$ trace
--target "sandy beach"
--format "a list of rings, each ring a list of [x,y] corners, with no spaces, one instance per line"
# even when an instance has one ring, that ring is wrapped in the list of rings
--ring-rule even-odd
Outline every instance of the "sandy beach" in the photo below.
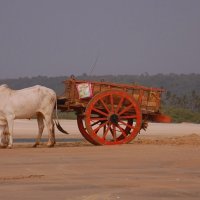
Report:
[[[80,133],[74,120],[61,120],[62,126],[71,134],[65,135],[56,131],[57,142],[54,148],[50,148],[46,147],[47,134],[45,129],[42,144],[36,148],[32,148],[33,143],[37,133],[37,124],[35,120],[16,120],[14,128],[14,145],[13,149],[0,149],[0,164],[1,168],[0,175],[0,198],[5,200],[12,199],[20,200],[23,199],[33,199],[94,200],[135,199],[139,200],[172,199],[188,199],[200,199],[200,124],[194,124],[185,123],[177,124],[164,124],[150,123],[146,132],[142,131],[130,144],[110,146],[95,146],[85,141]]]

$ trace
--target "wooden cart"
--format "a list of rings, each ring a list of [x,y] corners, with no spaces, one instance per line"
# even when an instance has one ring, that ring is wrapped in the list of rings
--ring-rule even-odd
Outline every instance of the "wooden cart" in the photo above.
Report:
[[[157,122],[170,122],[170,117],[160,114],[160,109],[161,95],[164,89],[155,88],[151,88],[135,85],[119,84],[104,82],[89,81],[77,80],[73,77],[72,77],[64,82],[65,86],[64,94],[57,99],[58,109],[62,111],[75,111],[77,116],[77,123],[80,131],[86,140],[95,145],[107,145],[128,143],[135,138],[142,128],[146,130],[148,121]]]

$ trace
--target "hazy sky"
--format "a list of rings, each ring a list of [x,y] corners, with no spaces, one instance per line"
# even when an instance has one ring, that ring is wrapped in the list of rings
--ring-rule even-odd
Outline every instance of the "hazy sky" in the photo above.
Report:
[[[29,77],[41,75],[50,76],[70,75],[72,74],[79,75],[85,73],[89,74],[98,55],[98,61],[92,73],[96,75],[107,74],[139,74],[147,72],[150,74],[165,73],[200,73],[200,0],[0,0],[0,78],[15,78],[28,76]]]

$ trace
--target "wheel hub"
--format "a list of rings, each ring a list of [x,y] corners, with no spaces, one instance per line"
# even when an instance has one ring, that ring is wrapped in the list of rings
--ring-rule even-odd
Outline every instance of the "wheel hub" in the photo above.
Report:
[[[117,114],[112,114],[109,119],[111,123],[116,124],[118,124],[119,120],[119,118]]]

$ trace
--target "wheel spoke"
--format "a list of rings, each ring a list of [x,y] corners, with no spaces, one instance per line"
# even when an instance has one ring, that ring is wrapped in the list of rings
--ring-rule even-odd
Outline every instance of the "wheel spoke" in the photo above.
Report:
[[[107,125],[106,124],[109,122],[107,121],[103,123],[95,129],[94,130],[95,134],[96,133],[103,127]]]
[[[93,126],[101,122],[99,119],[98,121],[91,124],[91,126]]]
[[[108,114],[96,108],[93,108],[92,110],[102,115],[107,117],[108,115]]]
[[[114,110],[114,106],[113,97],[111,93],[110,98],[111,108],[111,112],[115,111]]]
[[[105,117],[91,117],[91,121],[96,121],[96,120],[100,121],[107,120],[107,118]]]
[[[122,110],[119,114],[120,115],[121,115],[126,112],[132,108],[133,108],[133,105],[131,103],[129,106]]]
[[[109,130],[110,130],[111,126],[111,124],[110,122],[104,133],[103,132],[103,136],[104,140],[105,140]]]
[[[110,112],[107,106],[103,100],[104,99],[100,99],[100,101],[106,110],[108,114]]]
[[[113,140],[116,141],[116,127],[113,123],[112,127],[113,126],[112,132]]]
[[[118,121],[127,127],[131,128],[132,129],[136,128],[134,127],[136,126],[131,126],[130,124],[123,122],[125,121],[120,120]]]
[[[118,112],[120,108],[121,106],[122,108],[122,104],[124,100],[124,97],[121,97],[120,101],[117,107],[115,112],[118,113]]]
[[[124,137],[128,136],[127,135],[124,129],[120,127],[119,123],[117,127],[120,129],[120,130]]]

